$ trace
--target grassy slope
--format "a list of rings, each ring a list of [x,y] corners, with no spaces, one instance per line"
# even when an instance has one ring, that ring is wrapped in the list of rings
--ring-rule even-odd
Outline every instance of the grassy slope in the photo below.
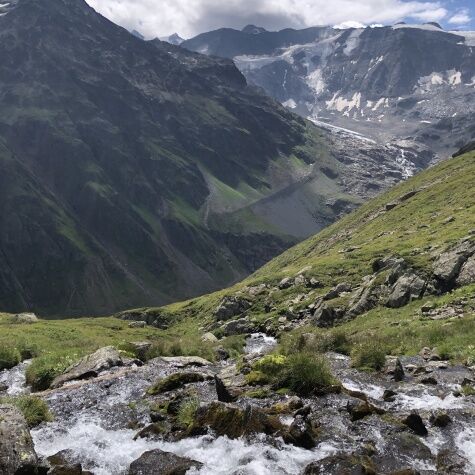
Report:
[[[433,258],[427,247],[442,249],[448,244],[466,236],[470,230],[475,229],[475,190],[473,186],[475,174],[475,152],[443,163],[415,177],[369,203],[316,236],[293,248],[271,262],[248,279],[228,289],[185,302],[147,311],[166,315],[177,323],[167,330],[147,329],[129,329],[127,323],[111,318],[46,321],[27,326],[12,324],[9,315],[0,316],[0,344],[21,347],[34,346],[37,354],[46,357],[64,355],[73,358],[110,344],[125,348],[131,341],[150,340],[164,353],[198,353],[211,357],[213,347],[200,342],[201,326],[213,320],[213,310],[224,295],[231,295],[246,286],[264,282],[274,284],[284,277],[297,275],[304,268],[306,276],[319,278],[326,287],[310,294],[305,289],[296,287],[274,293],[273,297],[277,310],[266,315],[263,310],[263,302],[257,299],[249,314],[255,320],[277,319],[280,313],[289,307],[289,300],[299,293],[307,293],[306,299],[298,305],[305,306],[334,285],[342,281],[359,282],[363,276],[371,273],[371,262],[377,257],[398,253],[419,269],[429,269]],[[475,359],[475,316],[470,306],[474,304],[475,286],[468,286],[441,297],[426,298],[399,309],[377,308],[338,328],[355,344],[375,337],[382,340],[388,352],[414,354],[424,346],[438,346],[447,356],[460,360]],[[420,306],[429,300],[440,306],[462,298],[467,299],[467,314],[462,320],[424,321],[419,315]],[[370,220],[384,206],[411,190],[423,188],[418,194],[392,210]],[[311,329],[323,335],[335,330]],[[360,248],[352,252],[340,252],[351,247]],[[454,221],[443,224],[449,216],[455,217]],[[232,339],[228,343],[229,347],[237,346]],[[297,334],[310,329],[298,329]]]
[[[359,283],[364,276],[372,273],[371,264],[374,259],[397,253],[422,272],[430,270],[436,252],[466,236],[475,228],[475,152],[471,153],[448,161],[420,174],[370,202],[317,235],[296,246],[270,262],[248,279],[229,289],[190,301],[169,306],[164,309],[179,318],[199,315],[204,320],[211,320],[213,310],[223,296],[233,294],[244,287],[262,283],[275,284],[285,277],[294,276],[302,272],[321,281],[326,286],[295,307],[304,306],[340,282]],[[399,309],[377,308],[340,327],[356,342],[365,340],[368,336],[381,338],[390,352],[414,354],[424,346],[439,346],[452,358],[465,359],[475,354],[475,348],[471,345],[475,338],[475,317],[472,309],[475,286],[468,286],[445,296],[428,298]],[[439,306],[468,297],[466,318],[454,321],[427,321],[419,318],[419,308],[429,300]],[[306,290],[298,287],[279,292],[272,295],[278,310],[270,314],[264,314],[261,302],[257,301],[249,312],[254,320],[266,320],[277,316],[289,306],[289,300]],[[420,190],[418,194],[388,212],[379,213],[389,204],[412,190]]]

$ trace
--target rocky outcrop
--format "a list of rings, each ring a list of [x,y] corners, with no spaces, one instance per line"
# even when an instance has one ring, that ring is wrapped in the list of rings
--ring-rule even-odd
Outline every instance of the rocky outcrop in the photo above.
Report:
[[[128,471],[128,475],[148,475],[152,474],[161,475],[184,475],[192,469],[199,470],[203,464],[199,462],[178,456],[174,454],[155,449],[144,453],[141,457],[132,463]]]
[[[21,313],[13,316],[12,318],[15,323],[24,324],[30,324],[35,323],[39,321],[38,317],[33,313]]]
[[[226,296],[220,303],[216,309],[214,313],[217,320],[228,320],[234,317],[241,315],[251,307],[251,302],[243,297],[237,296]]]
[[[255,328],[252,322],[247,318],[242,318],[235,320],[230,321],[226,323],[221,327],[224,335],[227,336],[247,334],[252,332]]]
[[[53,383],[51,385],[52,388],[58,388],[70,381],[87,379],[98,376],[98,374],[102,372],[117,366],[122,366],[124,363],[118,350],[113,347],[105,347],[98,350],[94,353],[87,356],[82,359],[77,363],[68,368],[63,374],[54,379]]]
[[[38,459],[30,433],[25,419],[21,413],[15,408],[9,405],[0,405],[0,473],[6,475],[33,475],[38,474]]]
[[[470,239],[462,241],[449,250],[443,253],[438,257],[433,266],[433,272],[436,278],[442,282],[447,286],[453,286],[462,269],[462,268],[469,258],[475,254],[475,242]],[[466,278],[468,273],[470,273],[471,263],[464,277]]]
[[[422,298],[426,289],[426,282],[416,274],[412,273],[407,273],[400,277],[392,287],[386,304],[388,307],[397,308],[403,307],[413,300]]]

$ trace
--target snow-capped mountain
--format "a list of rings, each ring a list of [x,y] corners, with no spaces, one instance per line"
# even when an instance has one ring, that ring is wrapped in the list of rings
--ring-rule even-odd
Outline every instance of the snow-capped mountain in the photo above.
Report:
[[[264,31],[251,34],[229,29],[223,29],[201,35],[182,44],[186,48],[208,54],[232,58],[251,83],[265,89],[267,93],[291,109],[306,117],[356,131],[378,140],[411,139],[428,146],[442,155],[457,148],[475,135],[475,32],[445,32],[438,24],[408,25],[403,23],[392,26],[342,29],[331,27],[318,27],[301,30]]]

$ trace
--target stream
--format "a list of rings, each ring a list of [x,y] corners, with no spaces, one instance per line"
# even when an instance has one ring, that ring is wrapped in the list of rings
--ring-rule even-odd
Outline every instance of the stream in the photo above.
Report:
[[[317,447],[311,450],[306,450],[263,435],[250,440],[244,439],[231,440],[226,437],[213,437],[208,435],[171,442],[134,438],[140,427],[150,423],[148,408],[140,403],[147,388],[155,381],[179,370],[179,366],[165,362],[158,358],[141,367],[115,368],[92,380],[70,384],[60,389],[42,394],[54,415],[54,421],[40,426],[32,431],[36,452],[45,458],[68,448],[73,462],[78,462],[96,475],[125,475],[131,463],[148,450],[159,449],[204,463],[200,471],[190,470],[189,475],[299,475],[309,463],[341,452],[350,453],[367,440],[371,440],[383,458],[393,456],[425,475],[438,473],[435,461],[438,453],[445,448],[454,449],[468,461],[465,474],[475,474],[475,406],[473,398],[456,397],[453,393],[461,387],[454,382],[474,374],[465,367],[448,368],[436,374],[439,385],[421,385],[410,379],[400,383],[390,382],[386,378],[356,371],[350,367],[349,359],[340,355],[328,354],[332,369],[346,389],[365,393],[369,400],[391,413],[408,413],[414,410],[425,415],[437,410],[444,410],[452,418],[452,423],[444,429],[428,426],[429,436],[420,438],[423,449],[408,457],[397,453],[397,447],[393,447],[392,433],[378,416],[372,416],[362,421],[355,428],[348,425],[348,417],[344,409],[348,399],[345,394],[305,400],[321,418],[325,427]],[[25,362],[11,370],[0,373],[0,383],[8,386],[7,394],[16,395],[27,393],[24,374],[29,362]],[[255,334],[247,339],[246,354],[253,356],[271,351],[276,344],[275,339],[262,334]],[[216,399],[214,381],[196,384],[202,402],[206,403]],[[393,389],[397,394],[393,400],[385,402],[382,398],[385,389]],[[288,425],[293,421],[292,416],[284,416],[281,421]],[[212,365],[211,371],[219,371],[219,365]],[[405,364],[414,362],[408,358]]]

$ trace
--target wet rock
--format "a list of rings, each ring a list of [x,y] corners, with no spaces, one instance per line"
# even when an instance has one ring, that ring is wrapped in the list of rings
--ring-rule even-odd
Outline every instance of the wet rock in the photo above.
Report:
[[[218,395],[225,399],[228,397],[226,393],[234,400],[244,393],[244,389],[247,385],[244,374],[238,370],[236,365],[232,364],[223,368],[215,377],[215,381],[220,381],[216,387],[217,392],[220,391]],[[233,402],[231,401],[223,401],[224,402]]]
[[[243,297],[237,296],[225,296],[218,306],[215,311],[215,316],[219,321],[228,320],[236,316],[242,315],[245,312],[252,306],[251,302]]]
[[[433,413],[430,418],[430,421],[432,425],[440,428],[444,428],[448,426],[452,421],[452,420],[449,415],[445,412],[439,411],[441,412]]]
[[[160,357],[161,360],[178,368],[183,368],[189,366],[195,366],[202,367],[211,365],[211,362],[203,358],[195,356],[180,356],[176,357]]]
[[[442,253],[433,265],[433,273],[438,279],[446,283],[451,283],[457,278],[464,264],[475,252],[475,243],[469,240],[457,244],[452,250]]]
[[[218,341],[218,339],[213,333],[209,332],[207,333],[206,333],[201,337],[201,341],[208,343],[214,343]]]
[[[392,308],[399,308],[405,306],[411,301],[417,299],[422,298],[426,289],[426,282],[416,274],[410,273],[402,276],[398,279],[391,289],[386,305]]]
[[[377,414],[381,415],[386,412],[382,409],[378,408],[372,404],[367,401],[349,401],[347,404],[347,411],[349,412],[352,422],[355,422],[373,414]]]
[[[36,474],[38,467],[38,459],[35,451],[33,442],[25,419],[19,410],[9,405],[0,405],[0,473],[5,475],[28,474]]]
[[[315,436],[315,432],[309,420],[305,418],[301,415],[295,417],[287,432],[282,436],[285,442],[308,450],[313,449],[316,445]]]
[[[48,466],[49,464],[50,468],[47,475],[84,475],[90,472],[84,472],[80,463],[75,463],[71,461],[75,459],[72,451],[68,450],[64,450],[47,458]]]
[[[98,376],[99,373],[114,367],[123,365],[123,361],[117,349],[113,347],[106,347],[98,350],[94,353],[83,358],[77,363],[68,368],[63,374],[54,379],[53,383],[51,385],[52,388],[58,388],[69,381],[86,379]]]
[[[393,402],[395,399],[397,395],[397,392],[394,391],[389,389],[385,389],[382,397],[384,401],[389,402]]]
[[[178,389],[183,387],[188,384],[202,382],[213,378],[209,374],[196,372],[181,372],[172,374],[156,382],[153,386],[149,388],[147,392],[149,395],[153,395],[160,394]]]
[[[203,465],[199,462],[178,456],[174,454],[155,449],[151,451],[146,452],[138,459],[131,464],[129,470],[128,475],[148,475],[152,474],[161,475],[185,475],[189,470],[194,469],[199,470]]]
[[[21,314],[17,314],[12,317],[14,323],[25,324],[30,324],[35,323],[39,321],[38,317],[33,313],[19,313]]]
[[[135,355],[138,359],[142,361],[146,361],[147,357],[147,353],[150,349],[152,345],[150,342],[144,341],[146,342],[133,342],[130,344],[133,351]]]
[[[215,349],[216,360],[219,361],[225,361],[229,359],[230,358],[230,354],[226,349],[221,346]]]
[[[385,371],[394,381],[399,382],[403,380],[405,376],[404,368],[399,358],[391,357],[386,358],[386,366]]]
[[[414,412],[407,416],[408,417],[403,418],[401,422],[412,430],[416,434],[421,436],[425,436],[429,433],[420,415]]]
[[[289,414],[294,412],[302,408],[304,404],[301,398],[297,396],[293,396],[283,401],[275,404],[268,410],[274,414]]]
[[[421,350],[420,355],[424,360],[429,361],[439,361],[442,359],[441,358],[436,348],[431,349],[427,347],[426,347]]]
[[[323,460],[317,461],[312,463],[305,468],[303,475],[370,475],[377,474],[370,459],[357,457],[345,454],[339,454],[324,458]]]
[[[221,379],[216,375],[215,376],[215,381],[217,397],[219,402],[223,402],[228,403],[236,401],[238,397],[239,393],[238,394],[234,393],[228,389]]]
[[[266,414],[264,410],[253,406],[248,406],[243,409],[240,407],[232,404],[220,402],[213,402],[210,404],[199,408],[196,414],[194,423],[190,431],[191,434],[197,433],[201,435],[203,428],[209,427],[217,436],[226,436],[232,439],[262,433],[270,435],[280,432],[285,432],[285,428],[280,422],[277,417]]]
[[[448,475],[463,475],[468,473],[466,469],[467,464],[467,460],[466,460],[456,453],[450,450],[442,449],[437,456],[437,473]]]
[[[133,321],[128,324],[128,327],[132,329],[137,328],[144,328],[147,326],[147,322],[143,321]]]
[[[431,376],[426,376],[428,377],[423,377],[419,380],[421,384],[430,385],[437,385],[438,383],[438,382],[435,378]]]

